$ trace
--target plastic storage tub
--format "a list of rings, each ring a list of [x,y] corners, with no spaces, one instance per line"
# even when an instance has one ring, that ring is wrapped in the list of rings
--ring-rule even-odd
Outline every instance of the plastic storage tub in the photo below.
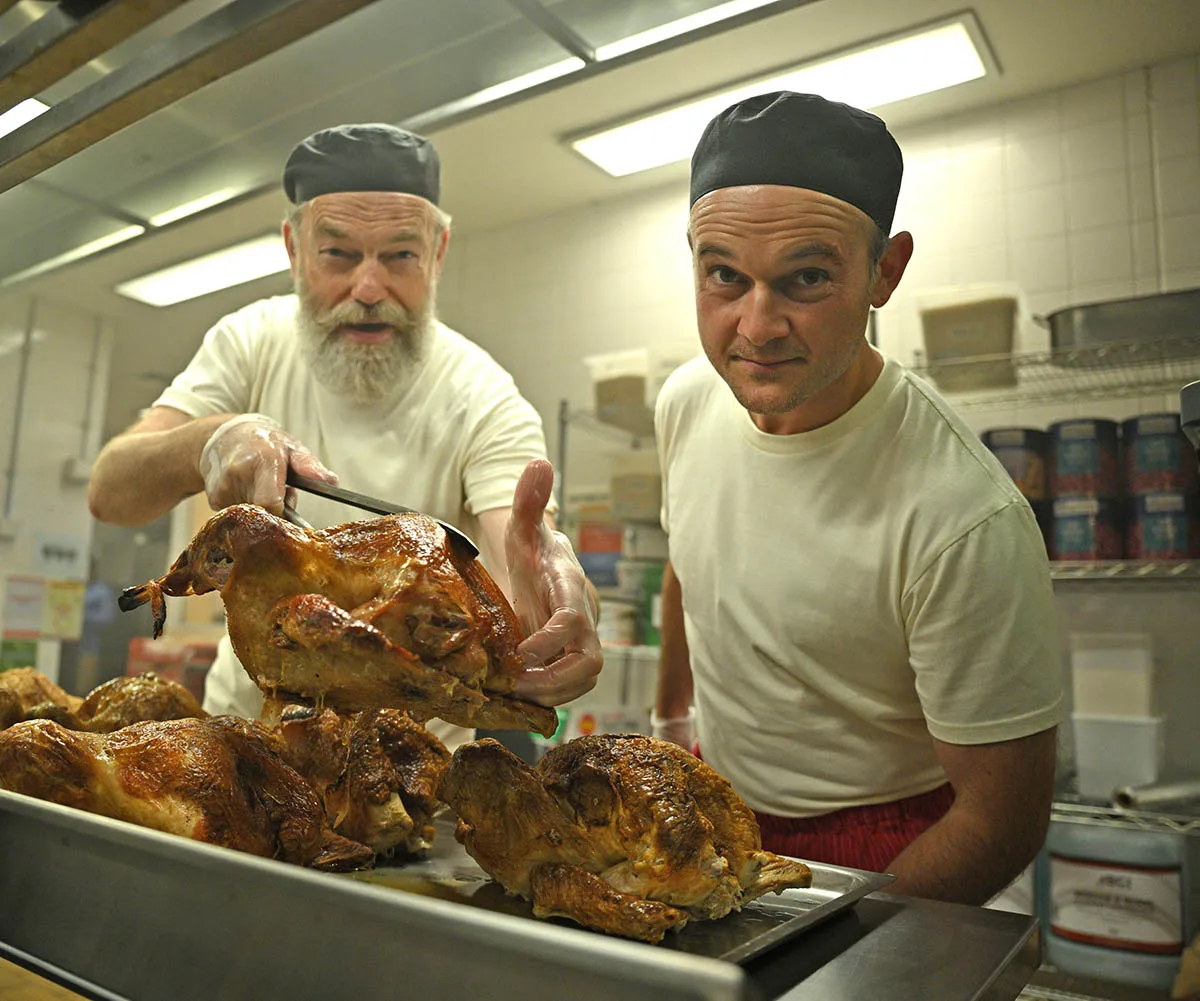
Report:
[[[1163,763],[1165,746],[1163,721],[1161,717],[1147,717],[1092,715],[1076,712],[1072,714],[1078,787],[1081,796],[1108,802],[1118,787],[1147,785],[1156,781]]]
[[[1016,373],[1011,359],[1018,295],[1014,286],[994,285],[967,285],[926,293],[917,297],[929,374],[938,387],[947,391],[966,391],[1016,385]]]

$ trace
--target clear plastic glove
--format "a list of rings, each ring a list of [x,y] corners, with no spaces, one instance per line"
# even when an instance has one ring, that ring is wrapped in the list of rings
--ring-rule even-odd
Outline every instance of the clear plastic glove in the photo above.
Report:
[[[690,752],[694,749],[696,737],[695,732],[695,708],[691,706],[685,716],[662,718],[652,711],[651,716],[651,735],[656,738],[674,743]]]
[[[288,433],[274,420],[262,414],[249,413],[234,417],[222,424],[210,436],[199,456],[199,470],[203,478],[209,504],[215,511],[239,503],[255,503],[278,515],[282,513],[285,500],[294,501],[294,491],[286,487],[286,476],[289,466],[299,473],[332,484],[337,484],[337,476],[325,467],[300,441]]]
[[[528,636],[518,649],[529,666],[514,688],[517,696],[548,707],[568,702],[594,688],[602,663],[602,648],[596,631],[597,603],[568,539],[545,524],[544,513],[553,488],[553,468],[546,460],[535,460],[526,467],[517,486],[504,540],[514,609]]]

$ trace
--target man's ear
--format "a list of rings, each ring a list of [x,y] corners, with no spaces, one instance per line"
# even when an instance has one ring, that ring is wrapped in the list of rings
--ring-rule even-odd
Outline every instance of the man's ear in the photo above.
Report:
[[[877,273],[872,289],[871,305],[876,308],[880,308],[888,302],[900,282],[914,249],[913,239],[911,233],[903,231],[891,237],[878,264]]]
[[[285,220],[282,225],[282,235],[293,275],[295,275],[297,264],[296,235],[293,230],[289,221]]]

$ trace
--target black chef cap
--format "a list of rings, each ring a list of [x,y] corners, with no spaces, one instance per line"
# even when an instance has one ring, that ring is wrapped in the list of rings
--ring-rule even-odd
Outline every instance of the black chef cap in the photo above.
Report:
[[[727,108],[709,122],[692,156],[690,204],[711,191],[727,187],[766,184],[793,186],[825,193],[861,209],[889,235],[903,171],[902,153],[882,120],[867,112],[814,95],[784,91],[753,96]]]
[[[417,195],[437,205],[440,194],[440,158],[430,141],[401,128],[385,124],[348,124],[320,130],[298,144],[289,157],[283,172],[284,190],[291,203],[298,204],[328,193],[367,191],[389,191]]]

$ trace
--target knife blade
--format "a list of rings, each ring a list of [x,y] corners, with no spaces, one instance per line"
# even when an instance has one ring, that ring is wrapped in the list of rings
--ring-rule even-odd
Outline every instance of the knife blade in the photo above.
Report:
[[[289,467],[286,477],[286,483],[293,488],[381,515],[396,514],[421,514],[414,509],[332,485],[297,473]],[[451,542],[462,554],[474,559],[479,555],[479,549],[467,535],[449,523],[433,518],[443,528]]]

